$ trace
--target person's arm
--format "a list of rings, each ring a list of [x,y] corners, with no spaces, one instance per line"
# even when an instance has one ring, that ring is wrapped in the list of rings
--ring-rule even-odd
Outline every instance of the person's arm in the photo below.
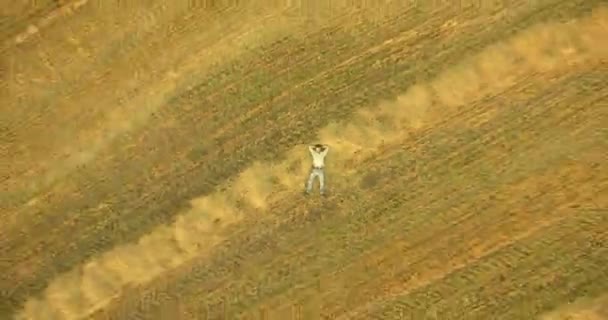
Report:
[[[324,151],[323,149],[322,154],[323,156],[327,155],[328,151],[329,151],[329,147],[328,145],[324,145]]]
[[[309,144],[308,148],[311,153],[314,153],[315,149],[314,151],[314,146],[310,145]]]

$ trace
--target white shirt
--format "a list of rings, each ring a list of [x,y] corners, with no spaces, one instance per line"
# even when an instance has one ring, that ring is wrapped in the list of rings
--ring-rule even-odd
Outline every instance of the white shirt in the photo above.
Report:
[[[313,167],[318,168],[323,168],[324,166],[324,160],[326,155],[327,155],[329,149],[326,145],[324,150],[320,152],[317,152],[314,147],[315,146],[309,146],[309,150],[312,156],[313,162]]]

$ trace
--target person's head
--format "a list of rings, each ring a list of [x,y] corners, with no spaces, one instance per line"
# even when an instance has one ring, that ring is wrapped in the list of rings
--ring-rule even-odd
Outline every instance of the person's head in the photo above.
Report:
[[[317,152],[321,152],[325,150],[325,146],[322,144],[315,144],[314,146],[314,150]]]

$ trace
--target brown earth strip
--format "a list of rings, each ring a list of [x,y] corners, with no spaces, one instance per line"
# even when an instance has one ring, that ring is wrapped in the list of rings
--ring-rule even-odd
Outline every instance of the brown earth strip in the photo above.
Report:
[[[13,48],[8,57],[12,81],[9,85],[8,107],[11,115],[6,127],[14,138],[9,145],[14,144],[11,155],[9,182],[14,192],[22,188],[39,191],[78,166],[84,165],[117,136],[144,124],[154,110],[164,103],[164,95],[192,82],[193,64],[201,73],[221,56],[225,61],[243,51],[243,46],[255,41],[261,46],[263,38],[257,29],[248,28],[249,36],[242,36],[242,32],[252,21],[263,27],[265,22],[253,17],[232,24],[234,31],[222,29],[224,23],[229,24],[239,17],[228,13],[219,17],[206,15],[204,10],[189,10],[189,16],[182,16],[188,7],[184,6],[167,9],[166,5],[159,4],[153,7],[139,7],[129,6],[116,15],[107,14],[109,9],[91,5],[82,13],[67,20],[62,24],[45,31],[44,37],[35,42]],[[179,39],[189,45],[165,47],[165,41],[174,42]],[[205,25],[210,33],[201,37],[195,30]],[[47,163],[40,167],[40,157],[45,157]],[[99,38],[104,38],[106,46],[99,46]],[[222,30],[223,39],[213,32]]]
[[[61,1],[51,0],[45,0],[47,1],[25,2],[18,2],[4,3],[0,11],[0,43],[3,43],[11,41],[16,41],[15,36],[21,33],[20,37],[23,38],[23,34],[28,34],[27,29],[28,24],[40,22],[40,20],[58,10],[62,5]]]
[[[580,298],[573,302],[563,306],[560,306],[556,309],[540,317],[541,320],[565,320],[569,319],[574,320],[601,320],[608,317],[608,293],[600,296]]]
[[[369,313],[351,319],[397,319],[402,314],[416,317],[432,315],[431,319],[456,319],[466,317],[472,319],[486,319],[492,317],[499,319],[532,319],[549,310],[582,296],[595,296],[606,291],[606,281],[608,275],[602,267],[608,261],[606,247],[601,245],[608,242],[608,234],[603,230],[608,222],[606,216],[597,212],[573,210],[571,217],[552,226],[540,233],[533,234],[463,269],[459,270],[408,294],[400,295],[381,303],[381,307]]]

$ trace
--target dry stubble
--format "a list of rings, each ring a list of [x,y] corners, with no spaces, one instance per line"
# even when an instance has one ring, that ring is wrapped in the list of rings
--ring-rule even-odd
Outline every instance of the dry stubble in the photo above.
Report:
[[[331,145],[331,165],[341,171],[343,182],[352,183],[354,169],[349,165],[375,152],[382,144],[396,142],[403,138],[403,131],[429,126],[438,121],[445,112],[495,93],[512,84],[515,79],[530,72],[543,72],[576,66],[580,63],[607,59],[607,46],[601,42],[607,33],[608,10],[600,8],[590,17],[564,24],[548,24],[534,27],[506,41],[487,48],[477,56],[443,73],[433,81],[412,87],[395,101],[382,104],[376,108],[361,110],[351,121],[332,124],[319,132],[320,140]],[[85,265],[55,279],[41,297],[28,299],[18,319],[38,319],[41,314],[57,314],[57,319],[79,319],[103,307],[120,294],[125,285],[141,285],[205,252],[222,241],[221,229],[240,220],[242,212],[262,210],[271,202],[299,189],[309,166],[300,159],[307,156],[305,146],[299,146],[289,152],[285,161],[269,166],[255,164],[211,195],[191,200],[192,208],[178,217],[174,224],[160,227],[134,244],[119,247],[93,259]],[[538,49],[531,52],[525,49],[526,41],[533,41]]]
[[[575,301],[567,306],[562,307],[557,310],[546,314],[539,317],[540,320],[604,320],[608,319],[608,295],[604,295],[593,299],[586,298]]]
[[[80,1],[65,6],[29,29],[37,32],[19,37],[18,46],[9,48],[5,64],[10,66],[6,78],[10,80],[4,98],[6,106],[19,106],[5,111],[13,114],[7,124],[7,130],[17,137],[6,142],[11,151],[7,154],[6,183],[17,197],[29,196],[51,185],[74,170],[92,161],[119,136],[144,126],[157,110],[166,104],[168,99],[188,88],[199,77],[220,61],[224,63],[245,52],[279,37],[303,20],[280,18],[280,8],[263,7],[253,10],[251,5],[213,12],[203,8],[191,8],[187,2],[180,2],[170,7],[163,4],[125,9],[120,18],[113,18],[108,8],[97,8],[99,4]],[[57,41],[67,41],[66,47],[78,52],[67,59],[57,47]],[[111,45],[99,46],[97,40],[104,28],[116,28],[104,40]],[[187,46],[166,47],[163,42],[172,42],[177,35]],[[78,32],[65,36],[62,28],[89,31]],[[61,25],[54,26],[50,21],[65,19]],[[113,51],[119,50],[121,54],[111,57]],[[196,30],[207,30],[202,37]],[[46,123],[42,126],[40,117],[45,117]],[[70,16],[77,8],[80,14]],[[51,109],[49,97],[54,97]],[[53,122],[52,116],[62,119]],[[129,21],[123,16],[130,13]],[[38,136],[36,140],[27,137]],[[42,27],[48,29],[41,33]]]

